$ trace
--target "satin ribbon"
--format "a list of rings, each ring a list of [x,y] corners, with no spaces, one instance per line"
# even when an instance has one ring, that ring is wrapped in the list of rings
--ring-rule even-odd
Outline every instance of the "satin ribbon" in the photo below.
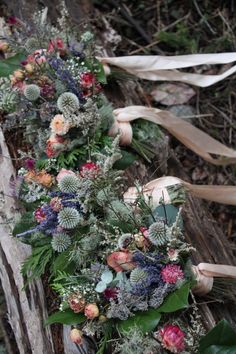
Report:
[[[229,278],[236,279],[236,267],[234,266],[215,264],[205,263],[201,263],[197,265],[199,266],[192,266],[192,269],[196,277],[197,284],[192,289],[195,294],[200,295],[200,296],[205,295],[211,291],[213,286],[214,281],[214,277]]]
[[[236,72],[236,65],[227,70],[223,73],[218,75],[206,75],[182,72],[177,70],[178,69],[193,67],[201,65],[218,64],[228,64],[236,61],[236,52],[230,53],[202,54],[171,56],[135,56],[113,57],[98,58],[103,65],[106,73],[109,74],[110,72],[108,65],[114,65],[130,73],[131,74],[140,78],[155,81],[178,81],[202,87],[207,87],[216,83],[226,78]]]
[[[236,163],[236,151],[226,146],[213,138],[190,123],[182,119],[178,118],[170,112],[161,110],[160,109],[141,106],[129,106],[124,108],[116,109],[113,111],[115,118],[115,122],[108,134],[114,137],[119,131],[121,135],[120,141],[121,145],[129,145],[132,140],[132,128],[130,122],[136,119],[141,118],[152,122],[161,126],[174,136],[186,146],[204,159],[209,162],[216,165],[227,165]],[[211,154],[220,156],[218,158],[212,157]]]
[[[145,197],[146,201],[151,201],[153,207],[160,205],[160,200],[164,200],[165,204],[171,203],[171,198],[168,191],[167,187],[182,184],[190,194],[196,197],[220,203],[232,205],[236,205],[236,186],[212,185],[194,185],[184,181],[176,177],[170,176],[165,176],[154,180],[141,187],[141,191],[138,191],[136,187],[131,187],[124,193],[123,198],[125,202],[131,204],[135,202],[140,192]]]

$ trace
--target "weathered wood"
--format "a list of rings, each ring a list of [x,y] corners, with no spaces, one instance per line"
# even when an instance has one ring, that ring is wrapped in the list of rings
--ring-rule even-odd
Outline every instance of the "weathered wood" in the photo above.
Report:
[[[46,303],[42,283],[39,281],[32,283],[26,291],[21,290],[24,286],[24,280],[21,274],[21,264],[30,253],[30,247],[19,242],[11,236],[12,229],[18,213],[15,201],[10,195],[10,183],[14,177],[15,173],[2,132],[0,129],[0,146],[1,150],[0,171],[0,191],[1,195],[0,218],[0,276],[2,285],[5,295],[7,305],[9,322],[14,333],[20,354],[37,354],[42,353],[51,354],[55,353],[51,335],[50,327],[43,328],[43,322],[47,318]]]

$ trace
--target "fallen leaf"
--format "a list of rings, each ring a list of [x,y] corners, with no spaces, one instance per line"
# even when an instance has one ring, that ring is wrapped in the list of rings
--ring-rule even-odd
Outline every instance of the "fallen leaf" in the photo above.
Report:
[[[196,94],[194,90],[189,86],[181,83],[177,84],[168,83],[164,83],[157,86],[151,93],[152,96],[155,101],[168,106],[180,104],[183,104],[187,102]]]

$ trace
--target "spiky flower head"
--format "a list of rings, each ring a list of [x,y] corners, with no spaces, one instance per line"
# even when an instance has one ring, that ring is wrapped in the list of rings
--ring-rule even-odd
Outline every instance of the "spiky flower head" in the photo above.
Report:
[[[27,85],[24,90],[24,96],[30,101],[35,101],[39,98],[40,94],[40,88],[39,86],[34,84],[29,84],[31,85]]]
[[[59,97],[57,101],[57,105],[58,109],[62,112],[75,112],[79,107],[79,101],[76,95],[70,92],[63,92]]]
[[[149,227],[148,236],[148,237],[151,243],[157,246],[161,246],[165,245],[168,241],[168,237],[165,229],[165,225],[164,222],[159,221],[154,223]]]
[[[58,233],[53,236],[51,243],[52,247],[55,251],[60,252],[60,253],[65,251],[71,244],[71,240],[69,236],[65,233]]]
[[[133,284],[133,286],[138,284],[142,282],[146,279],[148,275],[146,271],[144,269],[140,268],[136,267],[138,268],[136,268],[131,271],[130,278],[130,282],[132,286]]]
[[[76,227],[79,223],[81,219],[81,217],[78,211],[74,208],[69,207],[65,207],[59,212],[58,217],[59,225],[66,229],[72,229]]]
[[[39,48],[39,44],[37,39],[33,37],[29,38],[26,41],[25,46],[26,50],[28,53],[32,53]]]
[[[66,175],[62,178],[61,179],[58,184],[60,190],[65,193],[74,193],[78,191],[80,185],[80,181],[78,177],[75,175],[68,175],[70,174]]]

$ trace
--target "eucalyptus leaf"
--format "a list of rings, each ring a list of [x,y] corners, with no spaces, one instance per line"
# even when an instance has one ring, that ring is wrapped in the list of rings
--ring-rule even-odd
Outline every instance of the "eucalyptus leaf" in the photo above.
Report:
[[[175,223],[176,219],[177,216],[179,212],[179,208],[176,207],[171,204],[167,204],[165,205],[161,205],[154,209],[153,213],[152,213],[155,218],[155,219],[162,218],[167,221],[168,226],[172,226]],[[181,228],[183,228],[183,221],[181,216],[180,215],[178,226]],[[153,223],[153,217],[149,219],[150,223]]]
[[[97,283],[95,290],[96,292],[101,293],[107,288],[107,283],[106,283],[102,281],[101,281]]]
[[[55,323],[59,323],[69,325],[74,325],[79,324],[85,321],[86,319],[86,318],[83,314],[74,312],[70,309],[68,309],[64,311],[59,311],[49,316],[47,320],[46,320],[44,324],[45,326],[50,325]]]
[[[113,279],[113,275],[111,271],[110,270],[106,270],[108,271],[103,272],[101,276],[101,280],[105,283],[107,284],[111,283]]]

